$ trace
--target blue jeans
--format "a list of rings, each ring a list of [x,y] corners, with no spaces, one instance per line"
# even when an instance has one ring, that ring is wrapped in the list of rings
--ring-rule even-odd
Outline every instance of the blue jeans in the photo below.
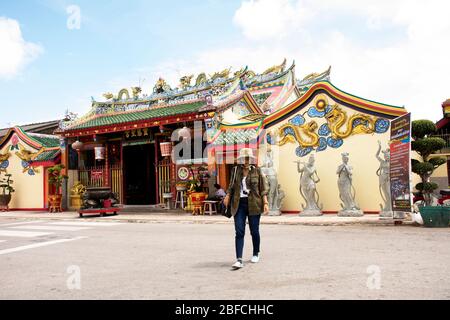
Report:
[[[253,248],[253,255],[258,255],[260,251],[260,236],[259,229],[260,219],[261,215],[249,215],[248,206],[248,198],[241,198],[239,202],[239,206],[236,215],[234,216],[235,230],[235,237],[236,259],[242,259],[244,243],[245,231],[247,216],[248,220],[252,238]]]

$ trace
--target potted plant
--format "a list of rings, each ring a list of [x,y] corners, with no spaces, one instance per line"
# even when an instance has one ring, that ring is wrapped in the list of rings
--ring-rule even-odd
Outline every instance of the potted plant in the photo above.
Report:
[[[86,188],[81,182],[77,181],[72,188],[70,197],[71,201],[71,208],[72,208],[77,210],[81,208],[83,204],[83,200],[82,198],[85,192],[86,192]]]
[[[16,190],[12,187],[13,181],[14,180],[11,180],[12,175],[10,174],[4,174],[5,178],[1,178],[0,181],[0,188],[2,191],[0,195],[0,208],[8,210],[8,206],[11,200],[12,194]]]
[[[447,143],[441,138],[431,136],[437,130],[436,126],[431,120],[417,120],[412,122],[412,137],[411,148],[421,157],[422,161],[415,159],[412,160],[412,171],[416,174],[420,176],[421,180],[415,187],[421,194],[424,200],[424,205],[419,208],[425,226],[432,227],[448,227],[448,217],[450,207],[440,206],[431,206],[432,200],[432,192],[438,188],[437,184],[430,181],[430,178],[436,168],[447,162],[445,158],[437,157],[431,157],[435,152],[441,150]]]
[[[61,164],[48,168],[49,180],[49,184],[51,185],[49,197],[49,212],[58,212],[62,211],[61,205],[62,199],[61,188],[63,181],[69,177],[63,174],[63,170],[65,166]]]

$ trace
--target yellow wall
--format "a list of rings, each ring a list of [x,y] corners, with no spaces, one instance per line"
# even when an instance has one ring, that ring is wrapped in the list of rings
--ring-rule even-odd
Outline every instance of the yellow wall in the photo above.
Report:
[[[18,151],[13,150],[9,159],[9,166],[7,169],[7,173],[12,174],[11,178],[14,182],[12,186],[14,187],[15,191],[12,195],[12,199],[9,205],[11,209],[39,209],[44,207],[44,171],[43,167],[35,167],[35,176],[30,175],[26,172],[23,172],[23,168],[21,164],[21,160],[15,153]],[[10,152],[9,149],[12,143],[8,142],[1,150],[0,153],[3,154]],[[29,147],[22,141],[19,142],[28,150],[34,152],[38,151]]]
[[[350,155],[350,164],[354,169],[353,173],[354,185],[356,192],[356,200],[363,211],[379,211],[382,200],[379,191],[378,177],[376,172],[380,164],[375,155],[378,148],[378,140],[382,141],[382,149],[388,148],[389,130],[382,134],[362,134],[354,135],[344,139],[344,143],[338,150],[328,147],[324,152],[311,152],[315,155],[317,171],[321,180],[317,185],[321,203],[324,211],[337,211],[341,209],[337,181],[336,169],[342,162],[340,154],[347,151]],[[301,158],[294,153],[299,143],[287,143],[283,146],[271,146],[274,155],[275,165],[278,171],[278,179],[286,195],[283,206],[281,211],[300,211],[304,202],[299,191],[299,185],[300,175],[297,171],[297,165],[294,161],[306,162],[310,154]],[[267,144],[260,146],[259,156],[261,166],[265,155]],[[286,123],[296,115],[294,115],[275,126],[268,129],[268,132],[275,132],[277,128]],[[327,121],[323,118],[310,118],[305,114],[306,123],[313,119],[320,125]],[[339,105],[349,116],[357,112],[344,106]],[[329,97],[329,104],[334,104],[333,100]],[[309,106],[303,109],[302,113],[308,110]]]

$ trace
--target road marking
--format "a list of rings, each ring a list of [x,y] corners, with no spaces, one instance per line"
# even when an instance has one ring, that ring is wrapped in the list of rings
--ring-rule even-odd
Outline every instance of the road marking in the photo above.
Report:
[[[78,240],[88,237],[75,237],[77,238],[64,239],[54,240],[52,241],[42,242],[34,244],[17,247],[8,249],[0,250],[0,255],[16,252],[21,251],[27,250],[40,247],[61,243]]]
[[[53,222],[48,224],[55,225],[59,225],[78,226],[110,226],[123,224],[124,223],[116,222],[89,222],[71,221],[68,221],[64,222]]]
[[[39,232],[25,231],[5,230],[0,230],[0,236],[15,237],[23,237],[28,238],[42,236],[52,234],[52,232]]]
[[[9,226],[21,225],[25,224],[29,224],[40,223],[44,222],[44,220],[33,220],[35,221],[19,222],[3,224],[0,224],[0,227]]]
[[[61,231],[76,231],[90,229],[87,227],[80,227],[60,226],[48,226],[39,225],[35,226],[20,226],[12,227],[12,229],[17,229],[36,230],[42,230]]]

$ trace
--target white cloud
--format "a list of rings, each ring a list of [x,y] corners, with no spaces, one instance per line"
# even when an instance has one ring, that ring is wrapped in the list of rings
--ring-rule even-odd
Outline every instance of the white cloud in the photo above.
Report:
[[[270,38],[279,38],[284,36],[289,33],[291,29],[298,29],[306,22],[308,15],[306,8],[301,7],[301,2],[293,3],[288,0],[252,0],[248,1],[244,1],[241,6],[236,12],[233,19],[234,23],[241,28],[244,35],[250,39],[254,40],[258,40]]]
[[[42,53],[43,49],[41,46],[30,42],[26,42],[23,38],[20,26],[17,20],[11,19],[4,17],[0,17],[0,78],[10,78],[16,75],[29,63]]]
[[[319,71],[329,64],[333,66],[332,82],[347,91],[363,97],[390,104],[404,105],[412,112],[414,118],[429,118],[436,120],[442,116],[440,103],[450,96],[450,82],[446,79],[450,73],[450,64],[447,59],[450,48],[450,21],[447,16],[450,9],[450,2],[443,0],[430,0],[425,2],[420,0],[345,0],[341,1],[327,0],[294,0],[290,1],[264,0],[251,0],[243,2],[235,14],[234,21],[248,40],[247,48],[248,52],[267,49],[267,56],[273,56],[274,51],[297,60],[297,73],[299,77],[312,71]],[[350,23],[360,20],[367,21],[365,25],[350,25],[341,30],[338,26],[327,25],[324,17],[348,19]],[[386,41],[374,41],[371,37],[388,38],[392,29],[403,30],[403,36],[398,38],[394,43]],[[265,59],[271,65],[271,60],[256,55],[250,60],[253,64]],[[214,59],[212,55],[220,50],[215,49],[211,52],[202,53]],[[315,21],[322,21],[326,28],[319,30],[320,26]],[[277,36],[279,32],[278,41],[273,41]],[[361,39],[361,32],[366,36]]]
[[[172,60],[160,63],[156,69],[136,70],[132,83],[121,78],[113,87],[131,86],[141,76],[147,78],[142,90],[148,94],[159,76],[167,80],[172,87],[178,85],[178,79],[185,74],[205,72],[212,73],[233,66],[233,72],[246,65],[256,72],[261,72],[272,65],[280,63],[284,57],[296,60],[296,76],[300,78],[312,72],[322,71],[332,64],[331,82],[339,88],[364,98],[405,107],[413,113],[413,118],[427,118],[438,121],[442,116],[441,103],[450,97],[450,65],[449,61],[450,43],[450,21],[447,17],[450,7],[450,2],[443,0],[367,0],[363,1],[357,0],[244,0],[235,13],[233,22],[241,30],[243,37],[237,44],[233,43],[201,51],[196,55],[179,60]],[[390,37],[393,30],[397,32],[394,38]]]

